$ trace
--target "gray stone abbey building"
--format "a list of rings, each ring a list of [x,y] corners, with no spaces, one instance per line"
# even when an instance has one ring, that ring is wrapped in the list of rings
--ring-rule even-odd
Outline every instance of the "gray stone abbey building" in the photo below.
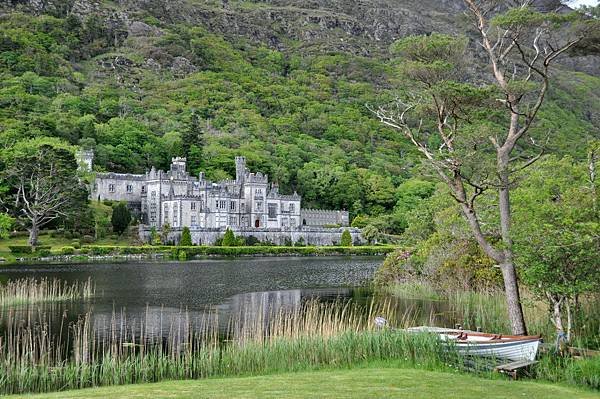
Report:
[[[331,245],[339,242],[341,233],[349,224],[348,211],[301,209],[301,196],[296,193],[289,195],[279,193],[278,186],[268,181],[268,176],[259,172],[251,172],[247,169],[245,157],[236,157],[236,179],[217,182],[208,181],[202,172],[197,176],[192,176],[186,171],[186,158],[173,158],[169,171],[152,169],[142,174],[97,173],[90,194],[92,200],[126,201],[133,211],[139,215],[141,221],[140,234],[145,239],[152,227],[160,230],[167,223],[172,231],[172,241],[178,241],[182,227],[190,227],[194,244],[212,244],[229,228],[241,236],[252,236],[261,241],[269,241],[277,244],[296,242],[301,239],[308,244]],[[93,154],[86,152],[81,158],[86,167],[91,168]],[[350,229],[354,239],[360,242],[360,232],[356,229]]]

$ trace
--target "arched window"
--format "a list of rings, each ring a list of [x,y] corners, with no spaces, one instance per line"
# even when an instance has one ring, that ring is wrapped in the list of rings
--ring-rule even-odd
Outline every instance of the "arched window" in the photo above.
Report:
[[[260,221],[261,220],[257,219],[255,221],[255,227],[258,228],[260,227]]]
[[[305,227],[307,223],[306,220],[306,218],[305,220],[304,218],[302,223]]]

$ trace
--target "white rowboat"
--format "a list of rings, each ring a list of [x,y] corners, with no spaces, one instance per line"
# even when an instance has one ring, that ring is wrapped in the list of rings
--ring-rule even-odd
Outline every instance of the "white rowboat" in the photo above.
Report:
[[[409,328],[405,331],[417,333],[430,333],[437,334],[441,340],[456,349],[460,354],[469,355],[492,357],[499,359],[507,359],[513,361],[534,361],[541,341],[541,336],[521,336],[494,334],[462,330],[438,328],[438,327],[424,327]]]

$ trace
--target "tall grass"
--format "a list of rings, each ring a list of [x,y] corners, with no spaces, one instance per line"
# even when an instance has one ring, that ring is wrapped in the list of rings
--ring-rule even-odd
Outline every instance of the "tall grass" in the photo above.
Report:
[[[31,278],[26,278],[10,281],[4,285],[0,285],[0,307],[5,306],[40,303],[47,302],[70,301],[81,299],[87,299],[95,296],[95,287],[90,278],[83,282],[68,283],[57,279],[49,279],[45,278],[38,280]]]
[[[501,291],[477,292],[459,291],[441,292],[426,283],[412,282],[390,287],[389,292],[400,298],[422,298],[435,301],[442,301],[446,307],[445,311],[430,315],[429,325],[452,326],[457,324],[466,329],[474,330],[479,328],[484,331],[505,333],[511,331],[505,297]],[[523,306],[527,325],[530,334],[541,334],[549,349],[540,353],[538,357],[539,362],[532,370],[534,377],[551,381],[587,386],[596,389],[600,389],[600,357],[578,358],[568,356],[559,356],[554,349],[554,342],[556,335],[555,328],[550,321],[549,311],[546,304],[533,298],[530,294],[523,294]],[[571,345],[578,347],[592,349],[600,349],[600,296],[591,295],[580,299],[574,314],[575,323]]]
[[[89,313],[63,331],[67,338],[51,334],[48,324],[22,325],[8,319],[10,327],[0,339],[0,393],[42,392],[96,386],[160,381],[166,379],[183,379],[302,370],[325,366],[347,367],[361,362],[393,359],[405,364],[432,369],[445,369],[457,355],[444,349],[439,341],[426,335],[400,333],[389,329],[377,329],[372,325],[373,316],[383,314],[397,324],[410,323],[411,315],[397,314],[386,304],[372,306],[366,309],[350,304],[308,302],[298,308],[287,310],[265,309],[252,313],[243,310],[229,318],[226,335],[218,334],[218,313],[207,313],[199,320],[191,321],[187,312],[182,311],[180,316],[166,326],[152,324],[149,316],[138,322],[124,320],[121,314],[115,314],[107,330],[95,325],[93,315]],[[166,336],[156,333],[168,329]]]
[[[444,303],[445,311],[430,316],[430,324],[444,326],[460,324],[463,328],[474,330],[478,328],[491,332],[507,333],[511,330],[505,297],[503,292],[499,290],[490,290],[485,292],[463,291],[439,291],[426,282],[409,282],[390,286],[387,290],[393,297],[430,300]],[[574,311],[575,327],[574,336],[575,344],[590,348],[600,348],[600,296],[589,296],[579,299],[578,308]],[[524,313],[529,332],[533,334],[540,334],[545,340],[552,340],[555,335],[555,329],[550,320],[549,308],[545,303],[536,299],[526,291],[522,296]]]

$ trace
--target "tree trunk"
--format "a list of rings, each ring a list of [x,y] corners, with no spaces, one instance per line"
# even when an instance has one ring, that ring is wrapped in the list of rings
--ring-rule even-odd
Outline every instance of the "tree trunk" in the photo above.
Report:
[[[526,335],[527,331],[521,303],[517,277],[514,262],[511,233],[511,218],[512,220],[510,201],[510,182],[509,159],[510,149],[506,149],[502,148],[498,153],[498,173],[500,181],[499,196],[499,207],[500,223],[504,258],[500,265],[502,271],[509,317],[513,335]]]
[[[503,277],[509,318],[511,325],[512,333],[515,335],[527,335],[527,331],[521,303],[516,272],[513,262],[509,262],[500,265]]]
[[[31,228],[29,230],[29,235],[28,244],[31,246],[36,246],[38,243],[39,228],[36,222],[34,221]]]

